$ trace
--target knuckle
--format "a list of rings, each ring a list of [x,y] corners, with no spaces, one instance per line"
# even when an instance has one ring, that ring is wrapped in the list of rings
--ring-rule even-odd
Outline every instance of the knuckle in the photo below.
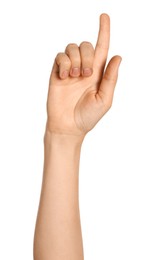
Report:
[[[112,106],[112,98],[108,97],[106,98],[105,98],[104,102],[104,106],[107,112]]]
[[[108,100],[107,106],[107,110],[109,110],[112,106],[112,100],[110,100],[109,102]]]
[[[78,48],[78,45],[74,43],[69,43],[71,44],[68,44],[66,48],[66,52],[68,52],[72,49],[74,48]]]
[[[63,58],[64,54],[65,53],[59,52],[56,56],[56,61],[61,60],[59,59]]]
[[[70,61],[66,54],[61,52],[57,54],[56,59],[55,59],[57,64],[59,65],[64,64],[66,66],[70,66]]]
[[[56,57],[66,55],[63,53],[65,52],[60,52],[56,55],[58,56]]]
[[[116,82],[116,79],[115,74],[113,77],[109,71],[106,71],[104,77],[105,80],[111,82],[113,84],[117,83]]]
[[[80,47],[84,47],[82,46],[86,47],[84,46],[88,47],[92,47],[93,49],[93,45],[89,42],[87,41],[83,41],[80,45]]]

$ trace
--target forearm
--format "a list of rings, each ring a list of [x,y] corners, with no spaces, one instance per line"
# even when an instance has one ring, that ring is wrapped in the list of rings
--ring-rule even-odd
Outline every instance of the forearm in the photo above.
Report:
[[[36,226],[34,245],[34,259],[37,260],[65,260],[69,259],[72,260],[83,260],[83,253],[80,221],[78,195],[78,177],[80,153],[82,142],[81,138],[74,136],[59,135],[46,132],[44,140],[44,169],[42,187],[40,202]]]

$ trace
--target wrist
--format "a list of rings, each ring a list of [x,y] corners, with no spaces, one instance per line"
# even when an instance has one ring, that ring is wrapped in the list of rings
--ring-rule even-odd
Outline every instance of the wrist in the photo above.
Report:
[[[49,164],[53,163],[63,167],[63,165],[66,165],[66,168],[68,168],[68,165],[72,165],[73,168],[77,165],[79,164],[81,148],[84,137],[78,137],[74,135],[61,134],[50,132],[47,130],[45,131],[44,140],[44,159],[45,159],[44,163],[46,170],[49,166]]]
[[[76,148],[81,147],[83,141],[85,136],[83,135],[76,135],[59,133],[51,132],[50,131],[46,129],[45,131],[44,138],[44,142],[45,146],[51,145],[49,146],[66,147],[71,147]]]

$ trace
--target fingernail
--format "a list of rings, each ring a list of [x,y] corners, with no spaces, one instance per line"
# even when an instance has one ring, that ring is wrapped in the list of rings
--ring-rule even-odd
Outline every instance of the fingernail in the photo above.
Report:
[[[75,77],[80,75],[80,69],[76,67],[74,68],[73,68],[71,72],[72,76],[76,76]]]
[[[91,68],[84,68],[83,71],[83,75],[89,77],[87,76],[91,76],[93,71]]]
[[[68,77],[69,73],[67,70],[63,71],[61,74],[61,78],[64,79]]]

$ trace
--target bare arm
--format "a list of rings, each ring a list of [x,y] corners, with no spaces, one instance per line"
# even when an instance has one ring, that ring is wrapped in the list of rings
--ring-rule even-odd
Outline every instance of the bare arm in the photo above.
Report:
[[[109,15],[103,14],[100,20],[100,29],[97,43],[95,49],[89,42],[83,42],[79,47],[75,44],[69,44],[66,48],[64,53],[59,53],[56,58],[54,64],[50,79],[47,103],[47,111],[48,117],[44,139],[44,168],[42,188],[34,240],[34,260],[84,260],[82,241],[78,197],[78,181],[80,153],[83,140],[87,132],[89,132],[109,109],[111,107],[115,85],[117,80],[118,69],[121,59],[119,56],[113,57],[105,70],[105,66],[109,47],[110,27]]]

